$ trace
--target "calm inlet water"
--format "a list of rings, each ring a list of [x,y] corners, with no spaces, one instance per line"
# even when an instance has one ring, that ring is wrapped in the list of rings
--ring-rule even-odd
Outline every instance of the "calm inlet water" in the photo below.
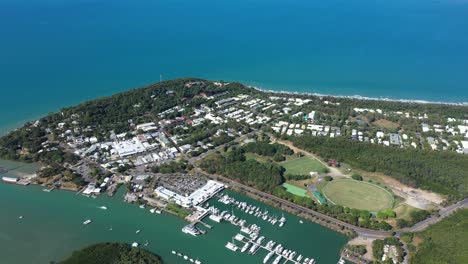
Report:
[[[216,223],[206,218],[206,222],[213,225],[213,229],[209,230],[206,235],[195,237],[182,233],[181,229],[186,223],[176,217],[166,214],[150,214],[148,209],[140,209],[137,205],[123,203],[122,198],[124,192],[122,188],[112,199],[104,196],[94,199],[64,191],[45,192],[38,186],[25,187],[0,183],[0,206],[2,213],[0,220],[0,248],[3,248],[0,263],[31,264],[49,263],[49,261],[62,259],[78,248],[100,241],[119,241],[129,243],[136,241],[142,244],[149,242],[148,249],[162,256],[169,264],[190,263],[171,254],[172,249],[181,252],[195,259],[198,258],[207,264],[261,263],[267,251],[261,250],[254,256],[238,252],[231,252],[223,246],[240,230],[228,223]],[[284,213],[288,221],[283,228],[275,227],[250,215],[234,210],[236,214],[251,223],[256,223],[263,227],[261,234],[303,254],[315,257],[319,264],[335,264],[339,258],[340,249],[348,241],[346,237],[310,222],[299,223],[299,217]],[[279,216],[282,212],[244,196],[227,191],[237,198],[262,207]],[[93,223],[85,227],[81,223],[87,219],[92,219]],[[99,209],[100,206],[107,206],[108,210]],[[211,201],[212,204],[221,205],[215,201]],[[142,230],[136,235],[136,230]],[[17,218],[23,215],[23,219]]]
[[[161,73],[164,79],[189,76],[214,79],[237,80],[269,89],[345,95],[421,99],[437,101],[468,101],[468,0],[434,0],[358,0],[354,1],[338,0],[321,1],[313,0],[235,0],[230,1],[208,0],[16,0],[0,0],[0,133],[48,112],[89,99],[157,81]]]

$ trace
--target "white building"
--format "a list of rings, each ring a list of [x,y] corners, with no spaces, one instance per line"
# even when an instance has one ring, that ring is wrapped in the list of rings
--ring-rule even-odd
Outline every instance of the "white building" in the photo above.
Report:
[[[121,157],[132,155],[143,152],[147,149],[144,146],[137,138],[134,138],[126,141],[116,142],[113,145],[113,147],[118,153]]]
[[[181,206],[187,208],[198,205],[209,199],[219,192],[225,188],[224,184],[211,180],[209,180],[205,185],[188,196],[184,196],[169,190],[162,186],[160,186],[155,189],[155,193],[160,197],[168,201],[172,201]]]

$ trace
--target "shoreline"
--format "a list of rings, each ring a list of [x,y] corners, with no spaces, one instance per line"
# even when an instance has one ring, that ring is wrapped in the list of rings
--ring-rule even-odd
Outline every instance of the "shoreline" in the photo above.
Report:
[[[454,102],[434,101],[418,99],[397,99],[385,97],[373,97],[357,95],[338,95],[328,94],[309,92],[298,92],[283,90],[272,90],[272,89],[257,87],[259,86],[245,85],[248,87],[260,92],[276,94],[298,95],[305,96],[327,97],[344,99],[359,100],[379,101],[392,102],[408,103],[421,104],[435,104],[439,105],[462,106],[468,106],[468,102]]]
[[[253,89],[256,91],[266,93],[277,94],[306,96],[325,97],[344,99],[366,101],[364,100],[373,101],[396,102],[402,103],[419,104],[447,105],[452,106],[468,106],[468,102],[454,102],[434,101],[418,99],[398,99],[386,97],[374,97],[358,95],[340,95],[328,94],[312,92],[304,92],[281,90],[276,90],[247,84],[250,82],[234,81],[227,81],[230,82],[237,82],[242,84],[249,88]],[[20,121],[17,121],[11,124],[5,124],[0,130],[0,137],[4,136],[17,129],[22,127],[25,123],[34,121],[48,114],[46,113],[42,114],[37,114],[30,118],[26,118]],[[123,90],[116,93],[120,93],[139,88],[147,86],[147,85],[139,87],[135,87]],[[104,96],[99,96],[74,104],[76,105],[85,102],[103,97]],[[73,105],[69,105],[65,106],[62,106],[52,112],[58,111],[62,108],[75,106]],[[215,82],[214,80],[206,80],[208,81]],[[201,79],[199,78],[192,78],[195,79]]]

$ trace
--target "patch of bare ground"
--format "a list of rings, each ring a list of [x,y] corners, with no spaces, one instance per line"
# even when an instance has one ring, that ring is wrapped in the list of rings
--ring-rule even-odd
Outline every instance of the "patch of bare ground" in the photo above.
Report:
[[[365,255],[363,255],[363,257],[364,259],[372,261],[373,260],[372,251],[372,242],[376,239],[359,236],[353,239],[348,242],[349,245],[363,245],[365,246],[367,251]]]
[[[314,184],[314,180],[310,179],[305,179],[307,180],[288,180],[287,182],[292,185],[296,186],[300,188],[306,188],[306,186],[310,184]]]
[[[44,178],[38,177],[35,178],[35,183],[41,185],[51,185],[56,181],[58,181],[61,177],[61,175],[54,175],[56,176],[48,177]]]
[[[425,210],[433,209],[437,207],[444,201],[444,198],[439,194],[428,191],[415,188],[408,186],[389,176],[387,176],[381,173],[372,173],[361,171],[357,172],[367,178],[378,181],[389,187],[396,195],[403,198],[405,203],[413,207]]]
[[[62,182],[60,188],[60,189],[65,190],[74,191],[78,191],[79,189],[77,185],[75,183],[71,182]]]
[[[414,236],[412,243],[413,245],[417,247],[417,246],[423,242],[423,239],[418,236]]]
[[[398,123],[390,121],[386,119],[380,119],[373,122],[372,125],[382,128],[391,129],[397,129],[400,125]]]

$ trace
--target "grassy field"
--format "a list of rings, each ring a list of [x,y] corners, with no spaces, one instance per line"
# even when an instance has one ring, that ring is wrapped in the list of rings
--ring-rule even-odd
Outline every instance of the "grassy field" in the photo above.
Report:
[[[320,172],[325,166],[318,161],[309,157],[305,156],[298,158],[296,157],[292,158],[280,163],[281,167],[282,165],[286,170],[285,174],[296,175],[309,175],[310,172]]]
[[[403,203],[399,204],[394,210],[396,213],[398,218],[407,219],[405,220],[410,220],[411,218],[410,216],[411,212],[420,210]]]
[[[335,180],[330,182],[322,189],[322,193],[330,202],[344,206],[357,209],[366,210],[373,212],[388,208],[392,208],[393,204],[393,195],[386,190],[376,185],[364,182],[346,179],[341,180]]]
[[[435,264],[468,263],[468,209],[458,211],[458,212],[446,219],[430,227],[426,230],[420,233],[415,234],[415,240],[422,241],[419,245],[415,255],[410,258],[410,264]]]
[[[374,125],[381,128],[392,129],[397,129],[399,126],[399,124],[385,119],[380,119],[372,123]]]
[[[256,160],[261,163],[265,163],[269,162],[270,159],[271,161],[271,157],[263,156],[259,155],[255,153],[245,153],[245,156],[247,160]]]
[[[288,183],[284,183],[283,186],[284,187],[285,187],[287,191],[295,195],[304,197],[308,197],[307,192],[307,190],[300,188],[296,186],[292,185]]]
[[[187,216],[191,214],[192,213],[188,210],[174,203],[168,203],[165,209],[175,214],[181,218],[186,218]]]

